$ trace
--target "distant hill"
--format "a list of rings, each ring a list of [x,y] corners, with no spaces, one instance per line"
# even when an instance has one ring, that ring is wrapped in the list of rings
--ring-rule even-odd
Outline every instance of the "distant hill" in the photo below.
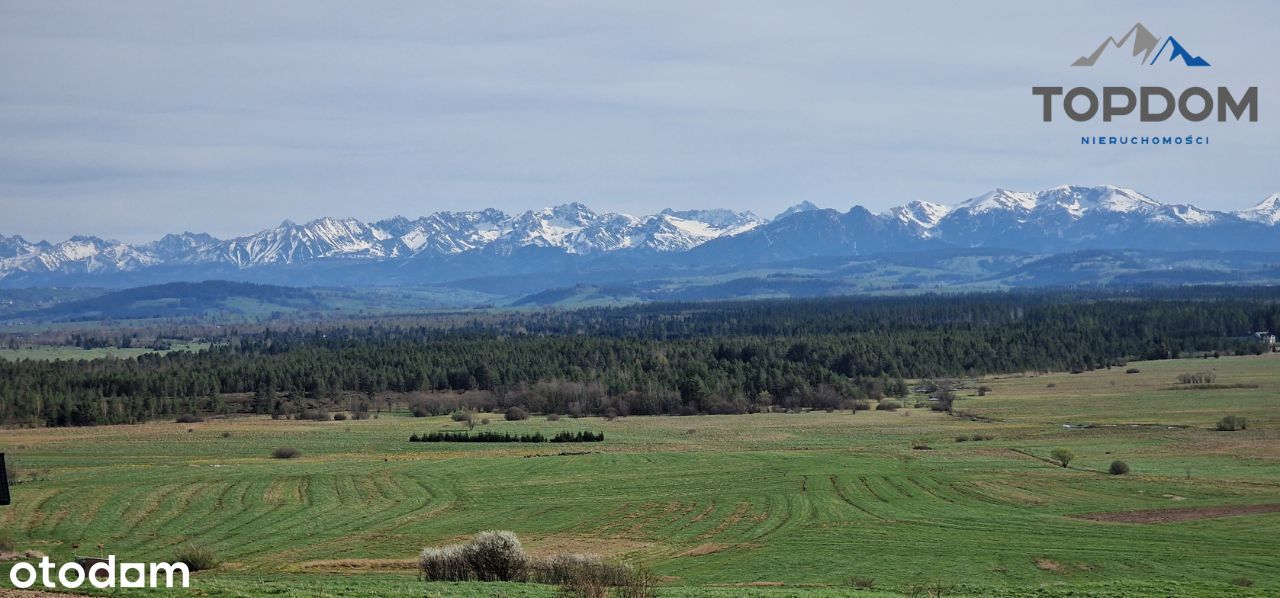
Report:
[[[107,293],[99,296],[68,301],[44,308],[8,315],[5,319],[69,321],[112,319],[121,320],[187,317],[218,315],[260,315],[275,312],[291,312],[321,310],[330,307],[314,290],[261,284],[220,281],[180,282],[140,287]]]

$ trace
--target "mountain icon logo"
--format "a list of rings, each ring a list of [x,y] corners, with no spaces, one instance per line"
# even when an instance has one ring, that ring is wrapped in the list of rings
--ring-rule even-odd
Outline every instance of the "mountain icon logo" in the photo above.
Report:
[[[1210,65],[1203,57],[1189,53],[1174,36],[1158,37],[1139,22],[1132,27],[1119,40],[1109,35],[1090,55],[1082,56],[1072,63],[1074,67],[1091,67],[1109,50],[1119,51],[1128,50],[1131,58],[1140,58],[1141,64],[1148,66],[1154,65],[1158,62],[1167,63],[1180,59],[1185,67],[1206,67]]]

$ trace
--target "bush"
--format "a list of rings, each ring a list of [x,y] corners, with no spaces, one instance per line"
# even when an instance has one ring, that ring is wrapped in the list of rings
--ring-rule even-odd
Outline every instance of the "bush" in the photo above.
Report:
[[[280,447],[273,450],[272,457],[278,459],[291,459],[301,457],[301,452],[295,448],[289,447]]]
[[[344,421],[348,419],[347,413],[338,412],[340,413],[334,413],[332,419],[335,421]]]
[[[480,423],[482,424],[480,425],[489,425],[492,421],[488,418],[482,418]]]
[[[889,412],[895,411],[901,408],[901,404],[895,401],[889,400],[885,400],[878,403],[875,410],[891,411]]]
[[[187,565],[188,569],[193,572],[217,568],[221,563],[216,553],[211,549],[195,545],[190,543],[179,548],[175,554],[174,558],[175,562],[183,563]]]
[[[516,535],[508,531],[484,531],[477,534],[467,543],[424,549],[419,558],[419,569],[425,581],[522,581],[527,580],[529,561]]]
[[[0,535],[0,553],[12,553],[16,551],[16,543],[12,537],[6,534],[7,535]]]
[[[865,577],[855,577],[850,580],[850,585],[859,589],[872,589],[874,586],[874,579]]]
[[[530,417],[528,411],[518,406],[513,406],[506,410],[504,417],[506,421],[521,421],[526,420]]]
[[[412,416],[417,418],[426,417],[431,414],[428,408],[424,405],[416,404],[411,407],[411,412]]]
[[[869,402],[864,400],[855,400],[853,403],[853,411],[863,411],[870,410],[871,406]]]
[[[553,422],[558,421],[562,418],[559,414],[553,413],[549,413],[546,417],[547,422],[548,420]]]
[[[231,432],[227,431],[225,431],[221,433],[221,437],[224,438],[229,438],[232,436]]]
[[[1177,378],[1179,384],[1211,384],[1216,382],[1216,373],[1212,372],[1196,372],[1194,373],[1188,373],[1180,374]]]
[[[1235,585],[1241,587],[1252,587],[1255,583],[1252,579],[1245,577],[1238,577],[1233,579],[1229,582]]]
[[[455,422],[469,422],[472,420],[473,416],[472,412],[465,410],[455,410],[450,415],[450,419]]]
[[[318,409],[304,409],[299,415],[300,419],[315,421],[329,421],[333,418],[327,411]]]
[[[195,414],[182,414],[175,419],[176,423],[199,423],[204,421],[205,419]]]
[[[1130,472],[1129,466],[1124,461],[1116,460],[1109,465],[1109,473],[1113,475],[1124,475]]]
[[[1129,368],[1124,372],[1127,374],[1137,374],[1141,371],[1137,368]]]
[[[1051,450],[1050,458],[1064,468],[1068,467],[1069,463],[1074,459],[1074,455],[1070,450],[1059,448]]]
[[[1229,415],[1222,418],[1216,425],[1216,429],[1219,431],[1234,431],[1247,429],[1247,419],[1243,417],[1238,417],[1233,415]]]

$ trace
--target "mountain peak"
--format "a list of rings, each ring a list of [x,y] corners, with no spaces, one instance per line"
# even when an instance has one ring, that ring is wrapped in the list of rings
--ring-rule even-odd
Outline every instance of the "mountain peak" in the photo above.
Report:
[[[1275,193],[1260,202],[1250,209],[1236,212],[1234,214],[1242,219],[1254,222],[1270,225],[1280,224],[1280,193]]]
[[[774,219],[776,221],[787,217],[797,213],[815,211],[821,209],[816,205],[808,200],[804,200],[794,205],[793,205],[777,215]]]

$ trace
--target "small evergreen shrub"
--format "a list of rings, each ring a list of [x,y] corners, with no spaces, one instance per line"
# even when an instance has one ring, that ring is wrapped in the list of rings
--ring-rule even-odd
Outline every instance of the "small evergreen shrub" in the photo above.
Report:
[[[301,457],[301,452],[295,448],[289,447],[280,447],[273,450],[272,457],[278,459],[291,459]]]
[[[1124,475],[1129,473],[1130,469],[1128,465],[1124,462],[1119,460],[1114,460],[1109,467],[1109,473],[1113,475]]]

